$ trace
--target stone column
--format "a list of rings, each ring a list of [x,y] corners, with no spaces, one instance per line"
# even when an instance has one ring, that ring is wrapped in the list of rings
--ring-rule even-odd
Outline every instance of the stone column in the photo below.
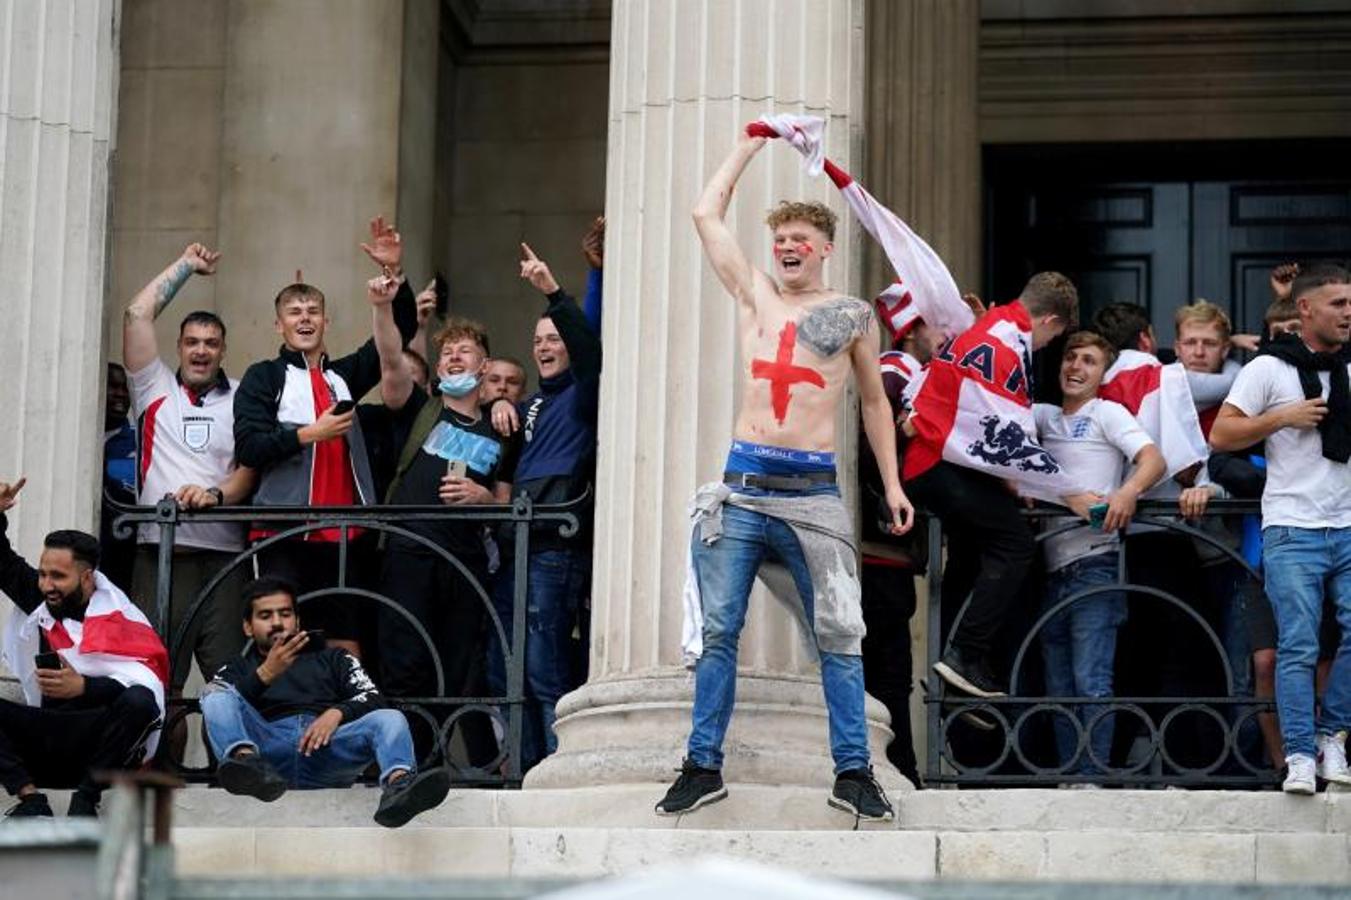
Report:
[[[611,783],[668,781],[683,752],[690,721],[692,678],[681,666],[682,595],[689,543],[686,504],[697,484],[720,477],[731,434],[741,378],[734,305],[705,262],[688,211],[745,123],[766,112],[807,112],[828,117],[828,153],[847,167],[858,160],[862,82],[863,0],[779,4],[741,0],[697,5],[664,0],[633,0],[614,5],[611,48],[604,337],[606,357],[602,381],[590,681],[558,704],[560,751],[528,774],[526,787],[565,787]],[[741,644],[737,705],[726,744],[728,780],[774,784],[829,784],[832,772],[820,678],[786,613],[761,589],[755,594]],[[771,259],[764,213],[781,198],[822,198],[843,214],[845,204],[826,179],[807,179],[796,151],[773,141],[750,163],[728,217],[754,263],[768,269]],[[854,292],[857,270],[850,260],[857,241],[846,226],[827,271],[827,282]],[[885,710],[870,701],[875,762],[893,784],[900,780],[881,755]],[[842,456],[848,460],[856,417],[841,415]]]
[[[979,56],[980,0],[889,0],[867,4],[867,92],[866,173],[868,190],[897,213],[941,255],[961,289],[979,292],[981,263],[981,177],[977,79]],[[895,277],[882,256],[869,241],[864,266],[868,286],[880,287]]]
[[[33,558],[44,534],[55,527],[95,528],[103,430],[104,359],[100,338],[105,289],[109,166],[118,54],[114,39],[118,0],[0,0],[0,302],[5,326],[0,329],[0,356],[6,371],[0,382],[0,404],[7,421],[0,433],[0,481],[27,474],[30,478],[8,532],[24,555]]]
[[[891,0],[867,4],[867,114],[865,182],[871,192],[910,224],[944,258],[960,288],[978,293],[981,289],[981,148],[978,124],[979,0]],[[917,614],[910,620],[916,684],[927,673],[927,585],[917,584]],[[868,241],[864,251],[865,290],[876,291],[895,276],[876,244]],[[921,691],[912,692],[912,728],[921,772],[926,762],[925,722]]]

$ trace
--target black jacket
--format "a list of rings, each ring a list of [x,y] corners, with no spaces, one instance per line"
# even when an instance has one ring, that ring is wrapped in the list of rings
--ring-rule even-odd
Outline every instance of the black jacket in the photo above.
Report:
[[[253,501],[260,505],[309,505],[313,447],[302,447],[298,434],[300,423],[282,420],[280,412],[289,370],[308,371],[304,355],[282,346],[274,359],[256,362],[247,369],[237,387],[234,402],[234,429],[236,458],[239,464],[259,470],[260,482]],[[340,378],[357,402],[381,381],[380,358],[372,338],[353,353],[335,360],[325,356],[321,361],[322,369]],[[348,433],[349,451],[360,503],[378,503],[359,424]],[[416,331],[415,299],[405,280],[393,302],[394,316],[405,346]]]
[[[216,673],[206,691],[231,685],[268,721],[303,713],[318,715],[331,708],[340,709],[343,724],[355,720],[368,713],[386,706],[383,697],[355,657],[339,648],[327,648],[314,652],[300,654],[290,668],[268,686],[256,674],[265,657],[254,644],[243,657],[233,659]]]

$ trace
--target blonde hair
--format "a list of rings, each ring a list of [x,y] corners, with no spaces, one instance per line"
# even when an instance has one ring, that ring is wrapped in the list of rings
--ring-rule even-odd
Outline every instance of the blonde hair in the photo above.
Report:
[[[438,356],[445,342],[468,339],[478,344],[486,357],[490,355],[489,340],[486,330],[480,323],[466,318],[452,317],[445,324],[433,337],[433,345]]]
[[[768,213],[766,223],[770,229],[776,229],[787,222],[798,221],[806,222],[824,233],[829,241],[833,242],[837,220],[837,215],[824,204],[816,201],[805,202],[801,201],[793,202],[784,200]]]
[[[1217,305],[1205,299],[1198,299],[1191,304],[1179,307],[1175,313],[1175,332],[1180,336],[1181,329],[1185,323],[1194,323],[1202,325],[1218,325],[1222,340],[1229,341],[1232,331],[1232,323],[1227,313]]]

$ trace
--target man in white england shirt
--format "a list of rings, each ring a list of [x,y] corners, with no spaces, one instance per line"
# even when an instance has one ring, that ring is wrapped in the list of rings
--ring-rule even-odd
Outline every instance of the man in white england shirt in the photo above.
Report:
[[[1291,294],[1301,318],[1300,336],[1282,335],[1242,370],[1216,420],[1209,439],[1214,450],[1237,450],[1265,440],[1268,476],[1262,498],[1263,560],[1267,590],[1277,621],[1276,699],[1288,770],[1282,789],[1289,793],[1314,794],[1317,777],[1351,783],[1343,746],[1351,719],[1351,473],[1351,404],[1346,347],[1351,331],[1351,274],[1339,266],[1321,265],[1307,268],[1293,282]],[[1331,594],[1341,629],[1341,643],[1316,717],[1314,674],[1325,590]]]
[[[1043,611],[1048,611],[1083,591],[1117,582],[1117,532],[1131,521],[1139,497],[1165,475],[1166,464],[1160,451],[1136,419],[1122,405],[1096,396],[1104,375],[1118,354],[1112,344],[1096,333],[1083,331],[1071,335],[1065,345],[1060,373],[1063,405],[1036,404],[1033,408],[1041,443],[1077,482],[1109,502],[1101,530],[1080,522],[1081,527],[1043,541],[1048,574]],[[1127,617],[1126,593],[1115,591],[1089,595],[1064,608],[1047,622],[1041,633],[1047,696],[1112,697],[1117,630]],[[1059,763],[1070,775],[1098,776],[1108,764],[1114,729],[1114,715],[1094,720],[1101,706],[1084,705],[1075,710],[1088,735],[1085,750],[1079,752],[1077,730],[1065,716],[1055,716],[1054,727]],[[1078,520],[1069,517],[1050,521],[1052,529]],[[1122,478],[1127,460],[1135,464],[1129,478]]]

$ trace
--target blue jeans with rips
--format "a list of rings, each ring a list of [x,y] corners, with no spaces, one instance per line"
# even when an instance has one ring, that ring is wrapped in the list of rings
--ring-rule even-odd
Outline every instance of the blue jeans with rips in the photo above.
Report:
[[[1117,591],[1095,594],[1070,605],[1047,622],[1040,634],[1047,696],[1112,697],[1117,632],[1127,615],[1126,593]],[[1102,774],[1102,768],[1093,762],[1093,754],[1105,765],[1109,759],[1114,730],[1114,714],[1106,714],[1089,730],[1086,750],[1079,754],[1077,729],[1062,715],[1055,715],[1053,728],[1060,766],[1068,766],[1078,755],[1078,763],[1068,771],[1085,775]],[[1043,612],[1081,591],[1117,582],[1117,557],[1115,552],[1082,558],[1048,575]],[[1075,715],[1086,730],[1103,707],[1087,704],[1075,706]]]
[[[523,714],[521,757],[523,773],[558,748],[554,727],[558,699],[581,684],[585,674],[577,672],[576,656],[572,633],[582,604],[590,590],[591,563],[589,550],[564,549],[533,552],[529,556],[526,594],[525,703]],[[509,643],[511,639],[515,580],[512,559],[506,558],[494,584],[493,601]],[[489,688],[495,695],[506,693],[505,661],[496,632],[490,633]]]
[[[1263,530],[1263,561],[1266,589],[1272,605],[1278,631],[1275,682],[1277,710],[1286,754],[1315,755],[1315,732],[1331,734],[1351,727],[1351,528],[1303,528],[1273,525]],[[1342,635],[1315,727],[1315,669],[1319,654],[1319,637],[1325,590],[1331,594]]]
[[[814,588],[804,555],[793,529],[782,520],[729,505],[722,507],[723,535],[710,545],[700,540],[697,527],[692,538],[693,561],[701,595],[703,614],[703,653],[696,666],[692,732],[688,739],[687,757],[700,768],[721,769],[724,757],[722,746],[734,706],[739,635],[744,624],[750,592],[761,563],[768,560],[787,566],[805,605],[807,621],[813,621]],[[822,680],[828,714],[831,751],[836,773],[866,767],[869,763],[862,656],[820,652]],[[835,492],[835,485],[823,485],[812,492]],[[739,492],[772,495],[779,493],[746,489]]]
[[[378,764],[382,785],[396,769],[416,773],[413,745],[407,722],[402,713],[392,709],[375,710],[337,727],[329,744],[306,757],[299,750],[300,739],[317,716],[310,714],[299,714],[269,721],[232,687],[213,686],[201,696],[201,707],[212,749],[218,759],[225,760],[236,748],[249,746],[277,770],[290,787],[300,789],[350,787],[374,761]]]

